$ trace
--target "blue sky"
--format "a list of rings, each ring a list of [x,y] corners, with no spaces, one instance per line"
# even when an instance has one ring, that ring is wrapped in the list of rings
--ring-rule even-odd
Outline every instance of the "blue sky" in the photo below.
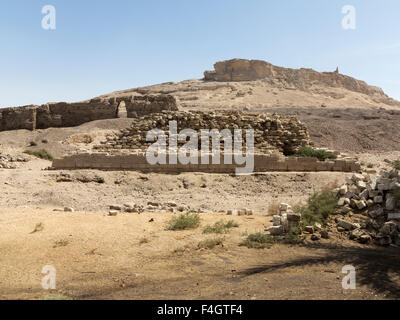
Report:
[[[216,61],[234,58],[263,59],[276,65],[295,68],[309,67],[319,71],[332,71],[339,65],[340,72],[366,81],[370,84],[382,87],[387,94],[400,100],[400,0],[348,0],[344,1],[318,0],[150,0],[143,1],[127,0],[104,1],[100,0],[3,0],[0,4],[0,107],[35,104],[57,101],[78,101],[114,91],[170,81],[178,81],[202,77],[205,70],[211,70]],[[41,28],[42,12],[43,5],[53,5],[56,9],[56,30],[45,30]],[[353,5],[356,9],[356,30],[343,30],[341,23],[343,16],[341,10],[344,5]]]

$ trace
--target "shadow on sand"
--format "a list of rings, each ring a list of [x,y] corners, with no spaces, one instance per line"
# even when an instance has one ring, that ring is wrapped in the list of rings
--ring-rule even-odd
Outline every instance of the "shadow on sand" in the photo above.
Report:
[[[364,285],[369,287],[378,293],[385,294],[389,298],[395,299],[400,297],[400,263],[400,249],[396,248],[364,247],[360,247],[348,248],[336,245],[314,244],[305,244],[304,246],[309,249],[326,249],[327,253],[319,257],[314,256],[295,259],[281,263],[266,264],[247,269],[240,272],[240,277],[245,277],[257,274],[271,272],[291,267],[298,267],[316,265],[320,265],[334,262],[353,265],[356,269],[356,280],[358,285]],[[398,278],[395,281],[394,277]]]

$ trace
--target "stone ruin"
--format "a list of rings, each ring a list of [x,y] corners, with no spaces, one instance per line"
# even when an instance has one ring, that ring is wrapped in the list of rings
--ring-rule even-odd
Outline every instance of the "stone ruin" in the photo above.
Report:
[[[294,212],[289,204],[283,203],[280,205],[279,214],[273,216],[273,226],[267,229],[271,235],[276,236],[286,235],[293,227],[303,232],[312,234],[311,240],[317,241],[323,238],[328,239],[330,233],[339,233],[353,240],[363,244],[369,244],[373,242],[378,245],[387,246],[389,245],[400,246],[400,172],[397,168],[389,171],[383,169],[378,175],[362,174],[357,173],[346,179],[346,183],[340,187],[332,190],[332,194],[338,199],[337,209],[327,221],[323,227],[320,223],[315,223],[315,225],[302,227],[301,222],[302,217],[300,213]]]
[[[354,174],[351,179],[347,179],[346,184],[333,191],[338,194],[339,199],[338,204],[342,217],[335,219],[338,231],[346,233],[350,239],[364,243],[374,240],[377,244],[384,245],[394,244],[400,246],[400,170],[394,169],[390,171],[382,170],[379,175],[359,174]]]
[[[145,151],[153,142],[146,142],[146,133],[155,128],[165,131],[168,137],[169,121],[177,121],[177,128],[178,132],[187,128],[194,129],[200,133],[200,129],[216,129],[220,131],[227,129],[232,131],[236,129],[254,129],[255,151],[262,153],[268,154],[274,151],[285,154],[293,154],[299,147],[309,145],[309,139],[307,128],[295,116],[284,116],[273,114],[255,114],[236,111],[202,112],[188,111],[177,111],[173,112],[165,112],[146,115],[132,120],[132,124],[130,128],[122,130],[118,135],[109,136],[101,145],[94,147],[98,150],[108,151],[117,150],[136,150]],[[221,151],[225,147],[221,138]],[[187,142],[181,142],[182,145]],[[244,131],[242,136],[245,137]]]
[[[165,110],[178,110],[176,101],[174,97],[170,95],[160,95],[130,96],[132,95],[115,98],[97,98],[87,101],[75,103],[67,103],[63,102],[57,103],[51,103],[39,106],[33,105],[0,109],[0,131],[16,130],[23,129],[29,130],[44,129],[52,127],[68,127],[77,126],[90,121],[119,118],[119,108],[125,108],[127,118],[134,117]]]
[[[197,164],[184,165],[180,164],[149,164],[146,157],[146,151],[153,142],[146,142],[146,136],[149,131],[159,129],[168,134],[170,121],[177,121],[177,132],[189,128],[198,132],[202,129],[232,130],[237,129],[254,129],[254,172],[279,171],[333,171],[356,172],[360,171],[360,166],[354,159],[342,157],[338,153],[338,159],[331,161],[319,161],[315,158],[284,157],[292,154],[301,147],[311,145],[306,127],[296,117],[271,114],[258,114],[235,111],[204,112],[186,111],[162,111],[164,112],[150,114],[137,118],[133,118],[131,127],[109,136],[99,145],[94,146],[93,152],[73,154],[53,161],[53,169],[91,169],[114,170],[136,170],[144,172],[158,172],[169,173],[192,172],[223,173],[234,173],[237,168],[237,164],[225,164],[223,160],[227,152],[224,153],[224,142],[221,138],[220,145],[221,155],[218,163],[202,164],[200,153]],[[180,143],[185,144],[186,140]],[[244,132],[241,137],[245,137]]]

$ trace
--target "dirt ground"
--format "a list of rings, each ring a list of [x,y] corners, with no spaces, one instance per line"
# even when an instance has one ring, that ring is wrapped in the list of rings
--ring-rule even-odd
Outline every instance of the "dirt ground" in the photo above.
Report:
[[[123,214],[113,217],[100,213],[77,212],[73,213],[55,212],[50,209],[15,208],[0,210],[0,299],[42,299],[56,294],[64,298],[83,299],[391,299],[400,297],[400,279],[398,273],[400,262],[398,250],[355,245],[345,240],[323,240],[317,245],[307,241],[304,246],[276,244],[269,249],[251,249],[238,245],[247,234],[262,231],[270,224],[270,217],[260,214],[252,216],[229,217],[221,214],[201,214],[202,227],[191,231],[166,231],[165,226],[173,213]],[[240,225],[224,236],[223,245],[210,249],[198,249],[198,242],[218,236],[202,234],[203,226],[230,218]],[[56,270],[56,290],[46,291],[41,288],[42,268],[51,264]],[[342,268],[346,265],[353,265],[356,269],[357,288],[353,290],[342,290]],[[43,223],[43,230],[32,233],[38,223]]]

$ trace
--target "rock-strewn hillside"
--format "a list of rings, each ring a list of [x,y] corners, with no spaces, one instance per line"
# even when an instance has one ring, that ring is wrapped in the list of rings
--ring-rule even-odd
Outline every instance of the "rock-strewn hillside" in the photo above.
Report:
[[[152,94],[172,94],[177,100],[180,107],[195,110],[237,109],[260,110],[277,107],[308,107],[349,108],[376,109],[376,108],[395,109],[400,108],[400,102],[388,97],[381,88],[369,85],[363,81],[341,74],[337,71],[333,72],[318,72],[311,69],[293,69],[278,67],[264,61],[254,60],[235,59],[215,63],[215,71],[206,71],[202,80],[188,80],[176,83],[172,82],[111,93],[102,97],[126,97],[131,95]]]

